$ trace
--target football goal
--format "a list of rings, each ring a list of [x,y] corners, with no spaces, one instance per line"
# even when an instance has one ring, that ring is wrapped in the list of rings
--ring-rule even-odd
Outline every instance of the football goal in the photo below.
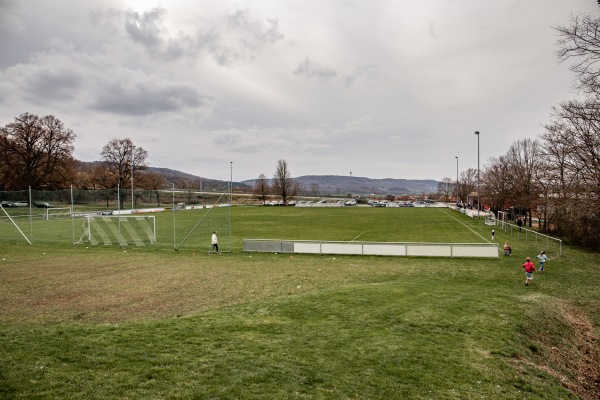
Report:
[[[70,207],[60,207],[58,208],[49,208],[45,209],[45,218],[46,220],[53,219],[64,219],[71,218],[72,216],[72,208]]]
[[[89,215],[82,217],[83,221],[82,232],[79,241],[75,243],[98,245],[96,244],[110,245],[131,246],[129,245],[142,246],[156,243],[156,225],[154,216],[131,215],[113,216],[99,216]]]
[[[211,238],[212,232],[216,232],[218,235],[219,252],[231,252],[231,215],[230,192],[226,192],[209,199],[210,203],[202,206],[197,206],[178,210],[173,212],[174,239],[174,250],[186,248],[197,250],[210,250],[211,246]]]

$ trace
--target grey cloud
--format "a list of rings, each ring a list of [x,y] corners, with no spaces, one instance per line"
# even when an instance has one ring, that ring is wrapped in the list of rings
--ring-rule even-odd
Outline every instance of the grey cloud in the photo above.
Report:
[[[0,81],[11,82],[14,84],[9,86],[5,94],[7,96],[11,95],[15,98],[22,98],[32,103],[37,104],[49,105],[58,101],[70,100],[76,97],[83,84],[83,79],[81,74],[77,71],[76,67],[67,63],[61,64],[62,60],[52,59],[57,62],[54,66],[47,64],[48,59],[41,56],[36,64],[21,64],[8,68],[4,73],[0,74]]]
[[[295,127],[277,128],[254,128],[239,129],[235,128],[218,130],[212,132],[213,142],[219,147],[226,148],[233,152],[244,153],[253,153],[272,152],[275,150],[279,152],[285,152],[303,150],[315,152],[323,151],[332,147],[330,141],[332,137],[332,133],[327,130],[312,128],[299,128]]]
[[[240,41],[246,46],[253,48],[259,48],[266,44],[273,43],[283,39],[283,34],[279,31],[278,20],[274,19],[268,19],[264,22],[253,18],[247,10],[239,10],[228,17],[229,26],[231,28],[239,30],[243,33],[240,37]]]
[[[82,82],[82,77],[76,72],[71,69],[65,67],[61,67],[56,69],[39,69],[31,76],[27,82],[29,89],[28,97],[34,102],[53,100],[63,100],[72,99],[80,89]]]
[[[176,36],[170,36],[164,26],[163,21],[166,16],[166,10],[159,8],[142,13],[131,11],[125,12],[125,30],[127,35],[135,43],[140,45],[153,57],[169,61],[173,61],[185,56],[194,57],[203,54],[209,55],[220,65],[229,66],[252,51],[257,51],[269,44],[275,43],[283,38],[278,26],[278,21],[273,19],[260,20],[255,18],[247,11],[238,11],[226,17],[228,29],[222,29],[215,26],[197,30],[195,34],[189,35],[180,33]]]
[[[141,14],[130,10],[125,13],[125,31],[134,42],[139,44],[153,57],[169,61],[177,60],[185,55],[196,56],[201,48],[190,36],[182,35],[173,38],[169,37],[162,24],[162,20],[166,12],[164,9],[157,8]]]
[[[127,33],[131,36],[134,41],[141,43],[145,46],[152,48],[160,46],[162,43],[162,30],[160,24],[161,17],[164,13],[164,10],[158,8],[141,14],[137,12],[129,11],[126,14],[125,26]]]
[[[188,108],[200,108],[208,105],[208,99],[202,95],[196,90],[182,84],[173,84],[169,82],[147,79],[142,81],[132,82],[116,82],[106,86],[93,102],[92,107],[99,110],[114,114],[137,115],[148,115],[156,113],[178,111]]]
[[[377,74],[377,66],[370,64],[360,66],[356,69],[354,73],[347,75],[343,76],[342,79],[344,85],[349,86],[353,84],[357,81],[363,79],[370,79],[374,78]]]
[[[294,74],[303,76],[307,78],[316,78],[328,80],[332,79],[337,77],[337,72],[333,69],[321,66],[312,62],[306,57],[305,60],[299,63],[295,70],[294,69]]]

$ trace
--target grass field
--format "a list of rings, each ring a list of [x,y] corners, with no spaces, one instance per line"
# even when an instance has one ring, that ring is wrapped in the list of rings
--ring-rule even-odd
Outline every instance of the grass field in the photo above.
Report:
[[[278,207],[232,208],[232,254],[208,255],[210,225],[179,251],[172,251],[171,213],[157,216],[159,245],[142,247],[89,246],[44,242],[30,246],[13,240],[0,241],[0,398],[77,399],[123,398],[224,399],[339,398],[488,399],[598,399],[599,386],[600,267],[597,255],[564,246],[561,258],[551,251],[546,273],[536,275],[532,286],[525,287],[521,265],[525,257],[537,255],[541,244],[496,232],[496,242],[512,241],[514,255],[496,260],[255,254],[241,252],[242,238],[392,241],[478,242],[490,240],[490,226],[448,210],[364,208],[310,209]],[[178,223],[187,228],[199,219],[193,211],[178,215]]]

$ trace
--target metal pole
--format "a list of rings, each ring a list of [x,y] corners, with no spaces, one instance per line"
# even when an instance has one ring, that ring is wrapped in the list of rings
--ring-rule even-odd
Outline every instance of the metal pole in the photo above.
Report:
[[[131,152],[131,184],[132,192],[131,196],[132,196],[131,202],[132,205],[131,208],[133,212],[134,206],[134,174],[133,176],[134,168],[134,152],[135,146],[132,145]]]
[[[172,183],[172,204],[173,224],[173,246],[174,250],[177,250],[176,245],[176,224],[175,205],[175,196],[174,183]]]
[[[33,229],[32,210],[32,190],[30,185],[29,187],[29,216],[30,230],[30,234],[31,242],[33,242]]]
[[[479,138],[480,132],[476,130],[475,134],[477,135],[477,157],[478,161],[477,178],[477,188],[478,208],[478,219],[480,214],[481,209],[480,202],[480,159],[479,142]]]
[[[74,245],[75,243],[75,239],[74,241],[75,236],[74,229],[74,220],[73,215],[74,205],[73,186],[72,184],[71,186],[71,214],[70,214],[72,229],[72,238]]]
[[[232,251],[232,236],[231,217],[232,197],[232,168],[233,162],[230,162],[230,181],[229,202],[229,236],[230,250],[230,254]]]
[[[459,172],[458,165],[458,156],[455,156],[456,160],[457,167],[456,170],[456,202],[457,208],[458,210],[459,198],[459,185],[458,176]]]

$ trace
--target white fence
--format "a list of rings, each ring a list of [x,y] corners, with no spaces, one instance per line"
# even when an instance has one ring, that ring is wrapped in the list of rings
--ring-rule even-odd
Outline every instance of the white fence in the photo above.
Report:
[[[318,254],[363,255],[396,256],[429,257],[452,257],[499,258],[498,244],[492,243],[426,243],[414,242],[410,243],[392,242],[349,242],[327,241],[287,240],[255,239],[243,239],[243,251],[248,252],[291,253]]]

